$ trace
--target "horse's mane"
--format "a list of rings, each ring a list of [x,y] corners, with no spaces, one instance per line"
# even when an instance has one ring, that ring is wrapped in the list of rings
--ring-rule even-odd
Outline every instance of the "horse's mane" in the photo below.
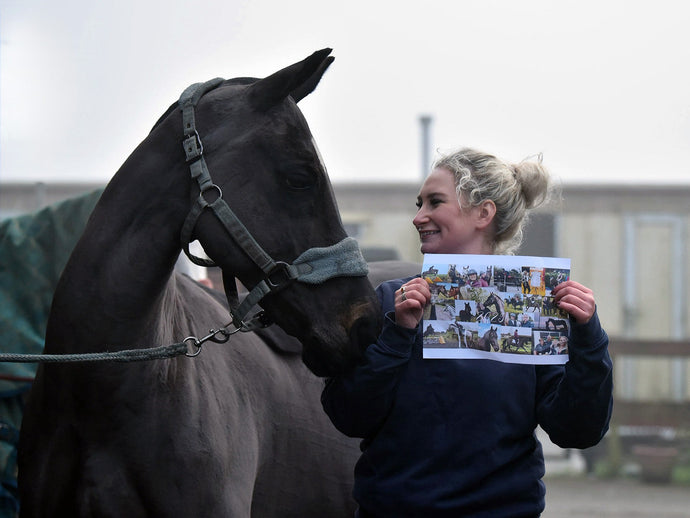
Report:
[[[150,131],[150,133],[154,131],[174,110],[178,108],[178,103],[177,101],[172,104],[156,122]]]

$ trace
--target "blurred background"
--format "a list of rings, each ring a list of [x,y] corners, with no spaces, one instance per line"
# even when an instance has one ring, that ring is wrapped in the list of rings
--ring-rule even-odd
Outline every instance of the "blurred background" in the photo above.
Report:
[[[81,199],[80,211],[72,215],[74,234],[95,197],[87,195],[102,188],[161,115],[187,85],[215,77],[264,76],[328,45],[337,58],[315,92],[300,103],[327,165],[347,232],[359,240],[368,260],[399,259],[422,262],[412,225],[417,191],[437,153],[463,146],[477,147],[514,162],[541,152],[558,185],[560,194],[533,215],[520,254],[572,258],[572,277],[593,289],[615,360],[616,399],[613,426],[602,444],[584,452],[562,451],[544,438],[548,478],[598,482],[577,490],[594,492],[605,481],[618,480],[641,487],[685,487],[690,485],[690,305],[688,301],[690,242],[690,32],[690,10],[675,1],[441,1],[422,4],[353,1],[333,6],[312,0],[202,1],[186,6],[159,1],[103,3],[83,1],[0,0],[0,223],[5,225],[68,200]],[[15,407],[0,424],[0,441],[8,444],[0,460],[10,464],[18,411]],[[30,383],[31,371],[18,374],[0,370],[10,382],[0,394],[12,400]],[[583,499],[563,504],[564,516],[574,516]],[[202,280],[218,272],[188,269]]]

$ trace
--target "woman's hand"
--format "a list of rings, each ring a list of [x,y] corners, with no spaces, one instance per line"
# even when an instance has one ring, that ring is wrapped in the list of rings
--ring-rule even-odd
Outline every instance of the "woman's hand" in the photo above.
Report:
[[[396,323],[401,326],[412,329],[416,327],[421,320],[423,316],[424,307],[429,303],[431,296],[430,290],[427,282],[421,278],[414,278],[402,286],[395,293],[395,307]]]
[[[578,324],[586,324],[594,314],[596,306],[592,290],[572,280],[568,280],[556,286],[553,290],[554,299],[558,308],[563,310],[569,314]]]

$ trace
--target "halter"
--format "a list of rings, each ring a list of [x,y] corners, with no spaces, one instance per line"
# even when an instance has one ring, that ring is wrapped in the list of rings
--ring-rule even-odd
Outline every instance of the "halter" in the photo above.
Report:
[[[184,138],[183,146],[192,177],[198,184],[200,192],[185,221],[181,233],[182,248],[192,262],[201,266],[216,266],[212,260],[194,256],[189,249],[193,231],[199,217],[205,209],[210,209],[233,239],[262,271],[265,277],[254,286],[240,305],[231,309],[232,323],[238,330],[247,331],[270,325],[263,312],[244,322],[248,314],[267,294],[283,288],[294,281],[310,284],[320,284],[331,278],[346,276],[367,276],[368,268],[355,239],[348,237],[332,246],[308,249],[290,264],[272,259],[257,242],[224,200],[220,187],[213,183],[203,153],[203,146],[195,123],[194,110],[202,96],[224,81],[221,77],[206,82],[193,84],[182,93],[179,102],[182,113]],[[217,196],[214,201],[208,202],[204,195],[215,192]]]

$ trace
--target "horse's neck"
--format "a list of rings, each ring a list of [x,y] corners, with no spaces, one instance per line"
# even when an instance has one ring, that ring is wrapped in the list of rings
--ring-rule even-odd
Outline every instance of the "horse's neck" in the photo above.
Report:
[[[92,348],[92,343],[106,341],[114,345],[131,342],[132,335],[141,336],[142,329],[155,325],[153,316],[164,300],[165,294],[175,287],[169,284],[174,264],[179,253],[179,230],[184,220],[189,187],[179,167],[177,185],[168,178],[159,181],[150,167],[147,171],[140,171],[135,164],[146,159],[133,154],[106,189],[95,209],[78,244],[72,254],[56,290],[52,312],[56,317],[49,322],[47,344],[54,332],[63,340],[73,340],[73,349]],[[170,166],[166,172],[170,175],[175,174]]]

